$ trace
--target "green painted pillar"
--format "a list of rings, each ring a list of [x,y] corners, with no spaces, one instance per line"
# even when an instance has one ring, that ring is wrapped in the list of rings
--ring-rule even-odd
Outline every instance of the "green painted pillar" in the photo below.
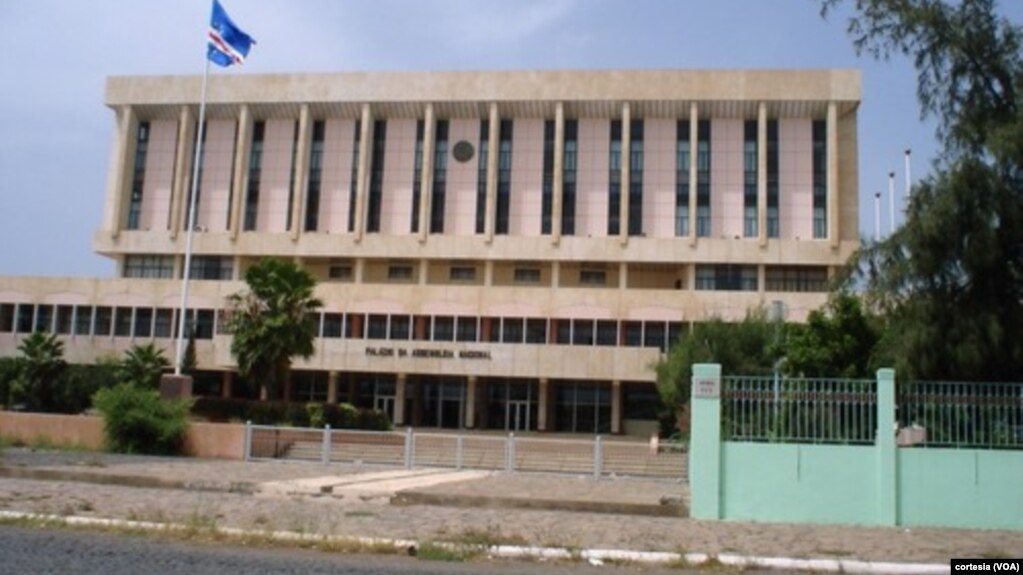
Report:
[[[691,517],[698,519],[721,519],[721,483],[720,479],[721,449],[721,408],[720,401],[721,379],[721,368],[719,364],[694,364],[692,368],[690,457],[689,468],[691,496]]]
[[[878,507],[877,524],[891,526],[897,525],[897,465],[895,415],[896,408],[895,397],[895,371],[891,369],[879,369],[877,373],[877,421],[878,429],[875,442],[877,457],[877,481]]]

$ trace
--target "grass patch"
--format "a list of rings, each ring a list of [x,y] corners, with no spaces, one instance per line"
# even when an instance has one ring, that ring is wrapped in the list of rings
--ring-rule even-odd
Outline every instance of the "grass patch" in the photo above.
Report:
[[[418,547],[416,555],[419,559],[430,561],[453,562],[463,562],[471,560],[477,557],[482,553],[481,549],[475,546],[464,545],[442,544],[427,542]]]

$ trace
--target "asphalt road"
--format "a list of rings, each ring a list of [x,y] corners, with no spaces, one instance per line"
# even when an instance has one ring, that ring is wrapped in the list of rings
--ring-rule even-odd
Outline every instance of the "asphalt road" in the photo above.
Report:
[[[108,533],[26,527],[0,526],[0,573],[109,575],[132,574],[160,575],[167,574],[196,575],[230,573],[265,574],[416,575],[442,575],[488,573],[503,575],[682,575],[689,570],[630,567],[591,566],[584,564],[549,564],[536,562],[478,561],[463,563],[446,563],[401,556],[333,554],[293,549],[260,549],[196,544],[152,538]],[[696,570],[690,573],[707,573]]]

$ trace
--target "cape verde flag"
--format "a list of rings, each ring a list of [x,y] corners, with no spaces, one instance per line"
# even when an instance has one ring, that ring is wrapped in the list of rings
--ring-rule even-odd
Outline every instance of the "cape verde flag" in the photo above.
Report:
[[[235,25],[221,5],[218,0],[213,0],[212,11],[209,33],[208,54],[208,59],[218,65],[224,67],[228,67],[235,64],[242,64],[250,49],[255,42],[251,37]]]

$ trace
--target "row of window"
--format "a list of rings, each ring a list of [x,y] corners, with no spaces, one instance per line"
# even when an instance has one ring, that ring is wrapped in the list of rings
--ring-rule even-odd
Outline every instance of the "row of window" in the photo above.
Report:
[[[695,289],[717,291],[758,291],[758,272],[756,265],[711,265],[697,264],[695,268],[696,277]],[[822,292],[827,290],[827,268],[819,266],[766,266],[765,271],[765,290],[775,292]],[[173,256],[127,255],[125,259],[123,276],[130,278],[173,278]],[[218,256],[194,256],[191,263],[190,279],[213,280],[232,280],[233,258]],[[601,264],[572,270],[577,274],[577,285],[589,287],[610,287],[608,273]],[[448,267],[448,281],[455,284],[475,284],[481,279],[481,266],[466,264],[455,264]],[[386,281],[392,283],[414,283],[417,279],[416,268],[412,263],[394,262],[386,266]],[[540,267],[514,267],[512,280],[515,285],[540,285],[542,274]],[[328,268],[328,279],[341,282],[355,281],[352,263],[331,263]],[[673,285],[673,289],[682,289],[684,283],[678,278]]]
[[[643,235],[644,121],[634,119],[629,126],[629,165],[627,233],[632,236]],[[430,233],[444,233],[446,175],[449,148],[447,120],[438,120],[435,125],[431,188]],[[372,127],[372,156],[370,161],[366,232],[380,232],[387,130],[387,120],[375,120]],[[748,120],[744,125],[744,236],[756,237],[758,221],[758,122]],[[575,235],[578,120],[565,120],[564,131],[561,231],[566,235]],[[689,120],[677,122],[675,228],[677,237],[689,234],[690,153],[692,148]],[[814,238],[827,236],[826,207],[827,158],[825,121],[814,121],[812,128]],[[510,207],[514,121],[500,121],[495,233],[507,235]],[[710,167],[710,120],[699,120],[697,127],[697,236],[711,236]],[[304,231],[317,231],[324,159],[325,120],[316,120],[313,125],[306,197]],[[623,127],[620,120],[610,121],[607,234],[617,235],[620,229],[622,146]],[[265,121],[254,123],[250,153],[243,230],[256,230],[265,130]],[[767,237],[779,237],[778,122],[770,119],[767,132]],[[541,234],[552,234],[555,139],[555,121],[547,120],[544,127]],[[149,123],[142,122],[138,129],[127,229],[138,229],[144,182]],[[480,127],[477,158],[479,177],[476,199],[476,233],[484,233],[490,130],[489,121],[483,120]],[[419,120],[416,133],[411,231],[418,232],[423,173],[424,123]],[[361,120],[355,124],[348,230],[354,232],[361,132]],[[295,180],[298,127],[295,123],[290,182]],[[294,185],[289,190],[286,228],[290,230]]]
[[[15,333],[24,334],[38,332],[84,336],[153,338],[172,338],[178,335],[177,309],[167,308],[73,305],[29,304],[1,303],[0,308],[0,333]],[[195,339],[212,339],[216,320],[215,309],[191,309],[186,320],[186,332],[194,331]]]
[[[366,339],[371,340],[530,344],[591,345],[665,348],[681,334],[682,322],[653,322],[601,320],[364,314],[322,312],[310,316],[320,337],[330,339]],[[20,333],[46,332],[62,335],[145,338],[172,338],[177,336],[177,310],[167,308],[0,303],[0,333]],[[187,330],[194,330],[196,339],[211,339],[215,333],[223,333],[223,319],[212,309],[190,310]]]

